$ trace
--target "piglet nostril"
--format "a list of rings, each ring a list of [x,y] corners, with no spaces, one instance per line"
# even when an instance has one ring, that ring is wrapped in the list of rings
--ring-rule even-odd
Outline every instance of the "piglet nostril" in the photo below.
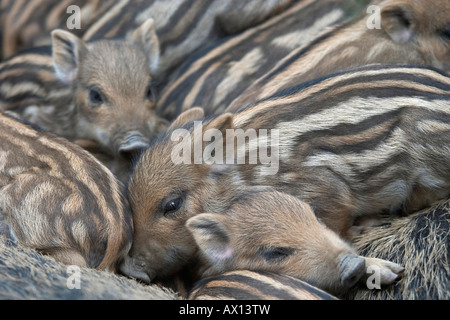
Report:
[[[131,161],[136,158],[137,158],[140,153],[143,149],[144,148],[136,148],[138,149],[124,150],[119,150],[119,156],[126,160]]]
[[[350,254],[352,255],[346,255],[340,259],[339,266],[339,273],[342,285],[346,288],[351,288],[364,276],[365,272],[365,259],[359,256]]]

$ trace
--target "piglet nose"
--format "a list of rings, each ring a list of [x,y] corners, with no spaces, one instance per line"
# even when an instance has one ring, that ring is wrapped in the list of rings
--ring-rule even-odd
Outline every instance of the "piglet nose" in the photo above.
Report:
[[[119,154],[125,157],[129,157],[134,155],[138,153],[144,149],[148,146],[149,140],[146,138],[141,134],[137,132],[132,132],[125,137],[119,147]]]
[[[140,263],[134,259],[129,257],[127,257],[121,264],[119,267],[120,273],[126,276],[134,278],[140,280],[144,282],[148,283],[152,282],[148,274],[146,273],[145,268],[145,264],[141,263]]]
[[[341,284],[346,288],[351,288],[364,276],[366,268],[365,267],[365,259],[359,256],[351,254],[341,257],[339,264],[339,275],[341,280]]]

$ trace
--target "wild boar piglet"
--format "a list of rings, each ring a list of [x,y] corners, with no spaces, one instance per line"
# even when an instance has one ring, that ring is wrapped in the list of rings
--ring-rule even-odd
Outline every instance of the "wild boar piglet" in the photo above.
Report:
[[[205,263],[202,274],[207,277],[229,271],[243,269],[273,272],[298,278],[335,294],[342,292],[353,286],[359,281],[367,278],[366,268],[378,268],[380,285],[390,284],[397,280],[404,269],[400,265],[383,260],[358,256],[355,249],[317,219],[309,205],[290,195],[278,192],[270,188],[253,188],[240,195],[229,211],[225,214],[209,213],[202,213],[188,220],[187,225],[203,255]]]

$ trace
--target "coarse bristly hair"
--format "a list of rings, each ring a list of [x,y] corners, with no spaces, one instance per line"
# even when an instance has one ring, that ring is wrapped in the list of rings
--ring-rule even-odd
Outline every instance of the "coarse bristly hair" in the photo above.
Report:
[[[155,285],[142,285],[135,281],[109,272],[86,268],[80,268],[81,290],[71,290],[67,288],[68,278],[73,274],[68,272],[68,266],[58,262],[49,256],[44,256],[32,249],[25,248],[19,245],[15,245],[0,235],[0,299],[16,300],[43,299],[85,300],[100,299],[113,299],[162,300],[179,300],[179,296],[173,292]]]
[[[410,216],[394,220],[387,220],[384,224],[367,231],[355,239],[354,244],[360,254],[389,260],[404,265],[405,271],[401,280],[395,285],[377,290],[371,290],[359,287],[352,290],[345,297],[349,299],[372,299],[383,300],[388,299],[423,300],[427,299],[440,300],[450,300],[450,267],[449,263],[450,249],[449,241],[450,231],[450,200],[440,202],[429,208]]]

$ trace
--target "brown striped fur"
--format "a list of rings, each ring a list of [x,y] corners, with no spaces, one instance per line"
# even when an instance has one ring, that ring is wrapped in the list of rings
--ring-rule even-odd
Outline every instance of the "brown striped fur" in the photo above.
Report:
[[[158,75],[158,80],[163,81],[169,73],[192,53],[208,44],[218,40],[228,34],[234,34],[260,22],[281,11],[291,4],[294,0],[248,0],[244,1],[216,0],[181,0],[177,1],[155,0],[120,0],[107,12],[101,15],[95,24],[91,26],[84,35],[83,40],[118,37],[126,37],[130,30],[137,28],[146,18],[154,18],[156,28],[161,44],[161,54],[160,69]]]
[[[366,22],[371,18],[369,14],[354,22],[341,25],[323,34],[307,46],[298,48],[287,56],[276,66],[249,86],[244,94],[236,98],[229,106],[228,111],[236,110],[246,104],[272,95],[281,90],[286,89],[302,81],[308,81],[335,72],[372,63],[393,64],[411,64],[435,67],[448,73],[450,69],[450,2],[446,0],[423,1],[419,0],[380,0],[374,2],[381,9],[381,29],[369,29]]]
[[[217,40],[226,35],[236,33],[258,23],[283,10],[293,2],[293,0],[249,0],[240,2],[217,0],[181,0],[177,1],[157,0],[141,0],[99,1],[95,0],[67,1],[44,0],[28,1],[2,1],[2,20],[4,58],[8,58],[22,49],[27,49],[40,45],[47,45],[51,42],[50,31],[57,28],[66,28],[66,20],[71,16],[65,12],[69,5],[78,5],[81,9],[81,30],[71,30],[86,41],[108,38],[125,38],[148,18],[153,18],[161,41],[162,56],[161,61],[161,75],[165,74],[184,60],[187,56],[203,46]]]
[[[189,295],[188,300],[335,300],[336,298],[321,290],[295,278],[266,272],[258,272],[246,270],[238,270],[207,278],[197,283]]]
[[[48,45],[51,43],[50,32],[55,29],[59,28],[67,30],[66,22],[70,15],[66,9],[71,5],[77,5],[81,10],[81,29],[70,30],[80,36],[81,36],[97,18],[100,15],[114,4],[115,0],[66,0],[62,1],[58,0],[36,0],[32,1],[24,0],[2,0],[0,8],[1,49],[0,58],[7,59],[22,50],[44,45]]]
[[[132,240],[132,224],[129,206],[122,193],[122,186],[108,170],[85,151],[64,139],[48,133],[39,132],[11,118],[0,115],[0,145],[1,163],[0,182],[1,186],[0,199],[0,223],[9,227],[13,240],[17,240],[23,246],[36,249],[64,263],[101,269],[115,270],[116,265],[128,251]]]
[[[374,2],[360,0],[330,1],[302,1],[280,14],[260,25],[216,45],[193,56],[177,70],[168,84],[163,90],[157,105],[158,113],[169,119],[173,119],[183,111],[195,106],[204,107],[206,115],[228,111],[234,111],[247,104],[274,94],[297,84],[336,72],[373,63],[396,64],[411,64],[435,67],[447,72],[450,70],[450,6],[447,0],[439,0],[426,2],[419,0],[389,0]],[[380,9],[381,29],[369,29],[367,25],[372,19],[372,15],[366,11],[370,4],[376,4]],[[405,40],[398,39],[398,32],[409,35]]]
[[[157,103],[157,111],[167,119],[174,119],[182,112],[194,106],[201,106],[207,114],[221,113],[256,80],[274,67],[287,55],[298,48],[306,46],[325,30],[335,25],[339,25],[360,15],[370,1],[366,0],[345,0],[341,1],[329,0],[306,0],[298,2],[283,12],[262,23],[239,34],[216,43],[208,48],[194,54],[172,74],[168,83],[163,89]]]

